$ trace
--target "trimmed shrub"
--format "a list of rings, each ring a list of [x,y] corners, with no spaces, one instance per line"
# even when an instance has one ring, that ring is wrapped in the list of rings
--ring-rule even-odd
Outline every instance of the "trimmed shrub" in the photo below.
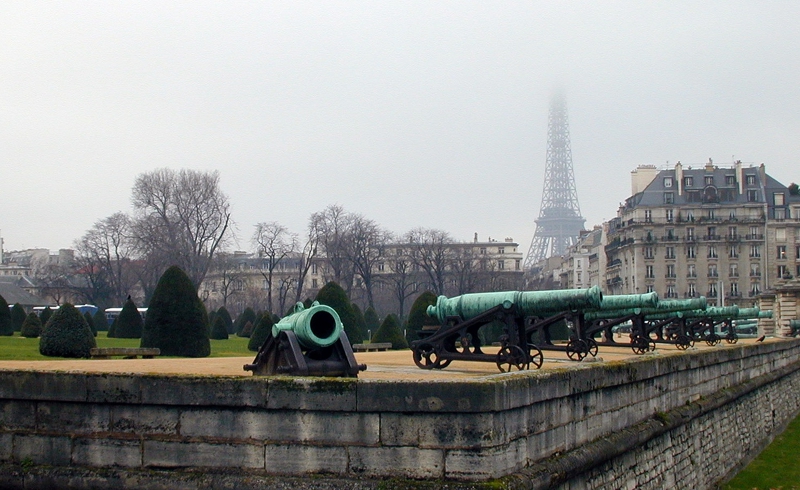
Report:
[[[43,329],[39,343],[39,351],[43,356],[74,358],[90,358],[90,348],[96,347],[96,341],[82,314],[71,304],[65,303],[52,315]]]
[[[215,315],[215,319],[213,325],[211,329],[210,338],[216,340],[227,340],[229,337],[228,330],[225,322],[223,318],[219,315]]]
[[[368,340],[369,336],[368,335],[366,322],[363,314],[358,306],[352,302],[351,307],[355,324],[363,340]]]
[[[19,303],[15,303],[11,309],[11,316],[13,328],[15,332],[19,332],[27,316],[24,307]]]
[[[143,323],[142,316],[129,295],[117,318],[114,333],[115,338],[142,338]]]
[[[102,309],[98,309],[98,311],[94,314],[93,319],[94,326],[97,331],[107,331],[109,326],[108,321],[105,315],[105,313]]]
[[[116,336],[116,330],[118,321],[118,317],[119,316],[115,317],[108,329],[107,333],[107,337],[110,338],[115,338]]]
[[[271,333],[272,327],[275,323],[273,317],[270,313],[267,312],[262,315],[253,330],[248,343],[248,349],[252,351],[258,351],[264,343]]]
[[[248,321],[247,321],[238,336],[245,338],[249,338],[252,334],[254,329],[254,326],[252,322]]]
[[[95,327],[93,317],[88,311],[83,314],[84,318],[88,325],[89,325],[90,329],[95,337],[97,336],[97,331]]]
[[[142,334],[140,346],[159,348],[163,356],[206,357],[210,355],[210,345],[207,312],[196,291],[195,286],[183,270],[177,266],[170,266],[158,281],[150,302]]]
[[[396,315],[389,313],[371,340],[374,343],[387,342],[391,342],[392,346],[392,349],[401,349],[408,348],[408,344],[401,330],[399,321]]]
[[[35,338],[41,335],[42,328],[42,324],[40,319],[36,313],[31,313],[27,315],[27,316],[21,327],[21,336],[28,338]]]
[[[357,321],[354,316],[350,302],[345,291],[336,283],[331,281],[321,288],[317,295],[316,300],[321,304],[327,305],[335,310],[341,319],[345,332],[351,344],[361,343],[363,340]]]
[[[235,333],[233,325],[233,321],[231,316],[227,309],[223,305],[217,310],[216,314],[224,320],[227,333],[231,334]]]
[[[4,296],[0,295],[0,335],[7,336],[13,335],[14,331],[9,305],[3,297]]]
[[[407,340],[410,342],[419,339],[418,332],[425,326],[439,325],[438,321],[427,314],[427,306],[436,304],[437,298],[433,292],[429,291],[425,291],[416,299],[412,305],[406,325]]]
[[[42,324],[42,329],[45,326],[52,315],[54,311],[54,309],[46,306],[44,308],[39,316],[40,320]]]
[[[237,335],[241,337],[248,337],[250,336],[249,332],[247,335],[243,335],[243,331],[245,326],[248,322],[251,323],[250,333],[252,333],[252,326],[255,324],[257,315],[253,309],[248,307],[238,316],[234,325]]]
[[[378,315],[372,307],[368,307],[365,311],[364,316],[367,332],[370,334],[364,338],[370,337],[376,333],[380,327],[381,324]]]

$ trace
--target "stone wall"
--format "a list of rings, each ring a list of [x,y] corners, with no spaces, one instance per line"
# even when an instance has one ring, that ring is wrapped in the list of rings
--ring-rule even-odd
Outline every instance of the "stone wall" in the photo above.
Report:
[[[410,479],[405,485],[425,486],[432,480],[460,481],[462,487],[480,487],[480,481],[511,488],[624,488],[629,482],[639,487],[662,488],[671,482],[684,482],[688,474],[703,475],[691,487],[704,488],[723,478],[767,442],[799,409],[792,395],[800,386],[800,340],[788,340],[677,353],[648,355],[620,362],[567,364],[563,369],[501,374],[466,380],[426,382],[239,377],[221,378],[208,377],[0,371],[0,487],[14,487],[20,480],[63,474],[65,481],[120,481],[143,489],[169,474],[193,474],[202,481],[220,474],[240,488],[279,474],[286,489],[293,477],[317,475],[311,480],[317,488],[345,478],[356,488],[378,487],[385,478]]]

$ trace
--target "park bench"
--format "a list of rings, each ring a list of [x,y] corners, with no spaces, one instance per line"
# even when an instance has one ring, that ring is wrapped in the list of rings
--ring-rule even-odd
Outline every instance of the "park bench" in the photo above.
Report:
[[[156,348],[137,348],[115,347],[108,348],[90,348],[90,356],[95,359],[108,359],[114,356],[121,356],[126,359],[134,359],[138,357],[145,359],[151,359],[160,354],[160,349]]]
[[[393,343],[389,342],[384,342],[382,343],[372,343],[356,344],[352,345],[353,350],[356,352],[381,351],[385,351],[391,349]]]

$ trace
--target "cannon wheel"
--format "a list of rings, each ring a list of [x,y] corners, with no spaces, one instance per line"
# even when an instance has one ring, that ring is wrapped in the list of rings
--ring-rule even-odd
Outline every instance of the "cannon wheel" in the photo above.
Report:
[[[447,366],[441,366],[442,362],[439,356],[437,347],[429,343],[422,343],[413,350],[413,359],[416,365],[422,369],[426,369],[427,370],[436,368],[440,369]]]
[[[651,339],[649,341],[649,350],[652,352],[656,350],[657,346],[655,340]]]
[[[717,345],[721,341],[720,337],[716,334],[712,333],[704,339],[707,345],[712,346]]]
[[[736,344],[738,341],[738,337],[736,333],[734,332],[735,333],[730,333],[726,335],[725,339],[727,343],[732,344]]]
[[[685,350],[693,346],[694,342],[692,338],[687,335],[678,335],[676,342],[676,347],[681,350]]]
[[[650,345],[649,339],[642,337],[635,337],[631,339],[631,347],[634,353],[640,355],[648,352]]]
[[[501,372],[510,372],[514,368],[521,371],[528,368],[530,363],[526,357],[525,353],[519,346],[513,345],[504,345],[497,354],[497,359],[496,363],[498,368]]]
[[[581,339],[575,340],[571,339],[568,343],[566,347],[566,352],[569,359],[572,360],[580,361],[588,354],[589,348],[585,341]]]
[[[592,357],[596,357],[598,353],[598,346],[597,342],[592,338],[590,338],[583,341],[587,344],[588,348],[588,354],[592,356]]]
[[[536,345],[532,344],[528,344],[528,347],[530,355],[530,361],[533,366],[537,369],[541,368],[543,361],[543,356],[542,352]]]

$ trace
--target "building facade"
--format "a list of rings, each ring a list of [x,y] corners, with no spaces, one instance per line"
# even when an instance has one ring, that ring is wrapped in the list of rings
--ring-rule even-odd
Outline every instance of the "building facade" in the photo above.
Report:
[[[752,306],[762,292],[771,288],[775,281],[800,274],[800,197],[791,193],[790,189],[767,174],[764,165],[746,167],[739,162],[727,167],[715,165],[710,161],[696,168],[676,164],[674,168],[658,169],[653,166],[641,166],[632,172],[632,194],[618,210],[617,217],[608,223],[604,292],[608,294],[630,294],[656,291],[661,299],[706,296],[711,305],[729,305]]]

